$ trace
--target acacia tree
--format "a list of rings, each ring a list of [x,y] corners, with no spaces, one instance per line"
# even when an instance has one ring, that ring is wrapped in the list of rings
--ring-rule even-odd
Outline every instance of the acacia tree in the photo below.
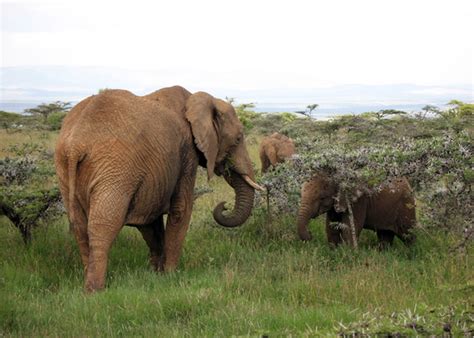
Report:
[[[311,116],[312,112],[320,105],[318,104],[311,104],[306,107],[308,111],[308,115]]]
[[[431,105],[425,105],[421,110],[421,112],[418,112],[416,115],[417,118],[423,119],[427,117],[427,116],[431,114],[432,115],[437,114],[441,111],[440,110],[437,106]]]
[[[52,154],[46,150],[43,146],[35,143],[26,143],[21,145],[10,147],[9,151],[14,153],[15,157],[6,157],[0,160],[0,215],[5,215],[20,232],[26,244],[30,241],[32,228],[38,225],[40,220],[44,220],[59,215],[63,211],[58,187],[54,178],[54,171],[52,158]]]
[[[309,117],[311,117],[312,112],[320,105],[318,104],[310,104],[306,106],[306,110],[302,111],[295,111],[294,113],[303,115]]]
[[[39,115],[43,116],[44,120],[45,124],[46,123],[49,115],[53,113],[64,112],[66,112],[70,110],[71,106],[71,102],[55,101],[55,102],[47,104],[48,103],[43,103],[34,108],[26,109],[24,111],[25,114]]]

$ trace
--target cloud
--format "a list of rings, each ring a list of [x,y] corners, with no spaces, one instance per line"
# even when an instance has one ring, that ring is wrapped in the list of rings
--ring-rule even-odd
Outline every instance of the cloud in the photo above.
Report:
[[[349,83],[381,84],[402,83],[437,84],[471,83],[473,75],[471,33],[473,29],[472,0],[435,1],[410,1],[382,2],[373,0],[320,2],[299,0],[289,1],[256,1],[222,2],[209,0],[144,2],[138,0],[131,2],[85,1],[73,0],[66,3],[22,3],[2,6],[2,66],[54,65],[113,67],[144,71],[142,75],[146,83],[145,71],[174,72],[175,82],[190,82],[214,87],[239,86],[253,89],[286,86],[291,88]]]

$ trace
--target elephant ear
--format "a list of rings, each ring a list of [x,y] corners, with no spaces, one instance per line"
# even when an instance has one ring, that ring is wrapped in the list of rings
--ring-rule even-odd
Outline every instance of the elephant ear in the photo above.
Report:
[[[277,163],[278,159],[277,155],[277,151],[274,144],[273,143],[269,143],[266,148],[267,152],[268,159],[269,159],[271,164],[274,165]]]
[[[346,212],[348,208],[346,196],[346,193],[340,190],[339,190],[334,198],[335,202],[334,203],[334,208],[336,212],[341,213]],[[363,192],[359,189],[355,189],[353,192],[348,194],[350,201],[351,204],[355,203],[363,194]]]
[[[218,135],[215,117],[217,113],[214,104],[214,98],[208,94],[203,92],[199,92],[190,96],[186,104],[186,110],[185,115],[190,124],[195,143],[198,148],[204,155],[207,161],[207,164],[208,180],[213,176],[218,152]]]

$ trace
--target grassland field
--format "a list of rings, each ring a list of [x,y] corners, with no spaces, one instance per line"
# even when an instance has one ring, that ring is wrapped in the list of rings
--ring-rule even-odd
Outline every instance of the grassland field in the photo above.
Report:
[[[60,337],[113,336],[195,337],[200,336],[331,336],[356,334],[418,336],[452,334],[456,336],[472,336],[474,328],[474,271],[470,254],[472,246],[466,251],[450,250],[460,238],[441,231],[427,231],[421,227],[416,232],[418,240],[413,246],[407,247],[397,240],[392,248],[379,252],[375,234],[367,230],[363,231],[358,251],[345,247],[330,249],[326,241],[321,217],[311,222],[314,240],[305,244],[296,237],[295,214],[275,215],[269,223],[264,206],[256,208],[250,219],[240,228],[225,229],[216,225],[212,217],[212,208],[220,201],[233,199],[232,189],[220,178],[213,178],[208,184],[204,171],[200,171],[197,186],[208,185],[213,191],[197,199],[179,267],[175,273],[155,274],[148,265],[148,250],[138,230],[125,226],[113,246],[110,255],[106,291],[87,296],[83,291],[83,273],[77,246],[69,231],[66,216],[34,229],[32,245],[26,247],[17,231],[5,217],[0,217],[0,336],[56,336]],[[0,130],[1,157],[8,155],[8,146],[29,139],[40,142],[53,150],[57,132],[34,131],[11,133]],[[260,167],[258,156],[259,135],[248,138],[248,147],[252,160]]]

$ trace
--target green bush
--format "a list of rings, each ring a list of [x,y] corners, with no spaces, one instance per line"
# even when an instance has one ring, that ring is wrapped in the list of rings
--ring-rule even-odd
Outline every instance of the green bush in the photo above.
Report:
[[[64,112],[54,112],[56,113],[51,113],[47,118],[47,124],[50,130],[58,130],[61,128],[62,122],[65,117],[68,114]]]
[[[15,157],[7,157],[0,160],[0,215],[5,215],[19,230],[25,242],[29,242],[31,235],[31,229],[39,224],[39,220],[53,217],[63,212],[60,200],[60,193],[54,178],[54,171],[52,158],[52,154],[45,149],[42,145],[32,142],[10,147],[10,151],[14,152]]]
[[[463,123],[452,123],[451,119],[444,117],[423,120],[399,116],[395,118],[377,120],[372,117],[350,116],[351,115],[317,123],[310,120],[298,119],[284,128],[290,136],[295,137],[298,155],[288,162],[263,176],[259,182],[269,188],[271,193],[271,202],[277,210],[285,213],[297,210],[299,202],[298,194],[302,183],[309,179],[315,172],[326,172],[340,187],[339,195],[350,198],[357,190],[370,193],[386,180],[393,177],[406,176],[415,188],[417,198],[420,202],[420,218],[425,227],[433,227],[440,228],[460,234],[464,231],[469,234],[473,232],[472,220],[474,216],[472,187],[474,147],[472,140],[472,122],[467,116],[463,117]],[[425,131],[422,138],[414,132],[410,124]]]
[[[236,113],[240,121],[243,125],[246,132],[250,131],[254,126],[254,121],[258,116],[259,114],[250,109],[255,107],[256,106],[252,103],[246,103],[235,106]]]

